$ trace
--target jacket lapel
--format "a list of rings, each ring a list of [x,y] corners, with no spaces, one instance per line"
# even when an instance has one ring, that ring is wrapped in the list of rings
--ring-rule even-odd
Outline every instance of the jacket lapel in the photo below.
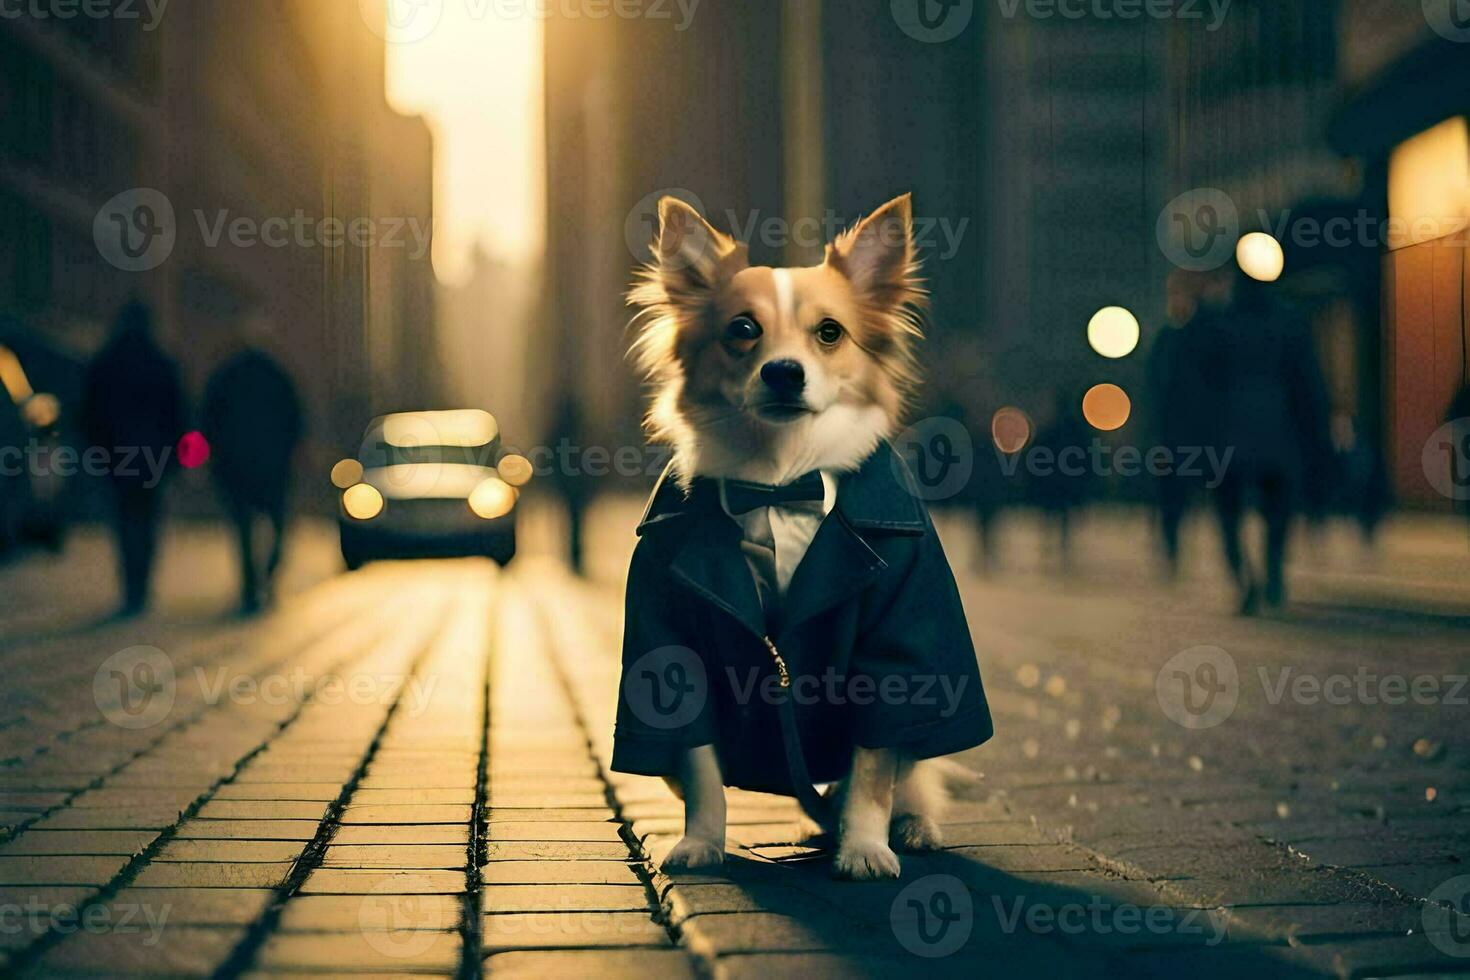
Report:
[[[730,615],[757,637],[766,635],[764,611],[750,569],[740,548],[740,529],[718,506],[709,507],[709,501],[690,500],[688,534],[669,567],[674,577],[706,601]]]
[[[834,510],[821,524],[807,552],[795,570],[785,600],[781,629],[783,633],[839,605],[870,586],[887,565],[883,560],[852,527],[840,510]]]

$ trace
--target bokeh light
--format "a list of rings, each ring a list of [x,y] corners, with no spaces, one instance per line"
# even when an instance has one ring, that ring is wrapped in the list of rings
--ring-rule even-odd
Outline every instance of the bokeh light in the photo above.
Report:
[[[1126,308],[1110,305],[1098,311],[1088,324],[1088,340],[1093,349],[1101,356],[1112,359],[1126,357],[1137,348],[1140,338],[1140,326],[1136,317]]]
[[[1254,279],[1263,282],[1273,282],[1280,278],[1284,270],[1284,254],[1280,243],[1270,235],[1263,232],[1255,232],[1243,236],[1238,243],[1236,253],[1238,264],[1244,273]]]
[[[191,431],[182,436],[179,441],[177,447],[178,458],[181,465],[186,469],[193,469],[203,466],[208,460],[210,456],[210,447],[206,438],[201,432]]]
[[[1104,383],[1094,386],[1084,396],[1082,408],[1086,421],[1095,428],[1101,431],[1115,431],[1127,423],[1131,414],[1131,401],[1125,391],[1117,385]]]
[[[331,480],[334,486],[341,490],[346,490],[361,482],[364,475],[364,469],[361,463],[355,459],[348,458],[340,461],[331,469]]]
[[[1017,453],[1024,449],[1032,438],[1033,430],[1029,417],[1020,409],[1012,406],[1000,408],[993,416],[991,428],[993,442],[999,451],[1008,455]]]
[[[376,488],[366,483],[359,483],[345,491],[343,495],[343,507],[347,514],[354,519],[366,521],[376,517],[384,510],[384,498]]]
[[[482,482],[471,494],[468,501],[471,510],[478,516],[488,521],[507,515],[514,507],[518,496],[516,490],[505,482],[497,478],[489,478]]]

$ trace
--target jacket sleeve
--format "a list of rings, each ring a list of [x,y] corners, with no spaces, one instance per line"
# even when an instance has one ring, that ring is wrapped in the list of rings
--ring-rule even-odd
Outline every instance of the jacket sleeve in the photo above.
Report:
[[[619,772],[658,776],[678,775],[682,756],[689,749],[716,741],[713,700],[710,694],[710,670],[702,657],[690,606],[676,590],[656,546],[645,537],[634,552],[627,583],[621,677],[619,688],[612,769]]]
[[[852,662],[853,678],[871,677],[871,692],[861,704],[853,687],[856,744],[871,748],[900,748],[920,759],[959,752],[989,740],[994,730],[963,605],[951,570],[932,523],[921,538],[911,540],[906,567],[891,562],[892,587],[878,591],[873,607],[866,611]]]

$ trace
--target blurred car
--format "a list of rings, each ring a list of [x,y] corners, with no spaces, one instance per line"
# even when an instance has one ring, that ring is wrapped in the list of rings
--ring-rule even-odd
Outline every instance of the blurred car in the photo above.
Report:
[[[506,565],[516,553],[516,509],[521,489],[533,474],[529,460],[503,451],[498,423],[488,412],[474,410],[390,414],[375,420],[367,428],[359,454],[334,465],[331,479],[340,492],[340,524],[342,553],[349,570],[375,560],[484,556]]]
[[[0,552],[23,542],[38,542],[53,550],[60,550],[65,534],[63,503],[66,481],[62,474],[66,467],[57,465],[52,460],[62,445],[60,435],[61,404],[54,395],[35,392],[18,356],[9,348],[0,344]]]

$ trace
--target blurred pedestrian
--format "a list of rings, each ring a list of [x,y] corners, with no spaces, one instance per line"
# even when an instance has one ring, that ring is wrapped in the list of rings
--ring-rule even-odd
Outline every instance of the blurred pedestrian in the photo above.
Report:
[[[301,405],[292,379],[269,354],[255,346],[247,346],[218,367],[207,384],[203,412],[203,432],[210,445],[213,477],[237,533],[241,571],[242,611],[249,615],[269,601],[275,575],[283,558],[293,457],[304,431]],[[267,521],[271,538],[263,570],[255,550],[256,530],[261,518]]]
[[[1154,445],[1178,454],[1201,445],[1199,362],[1197,347],[1199,331],[1190,328],[1200,311],[1203,278],[1197,273],[1180,269],[1170,275],[1166,289],[1166,327],[1155,337],[1146,368]],[[1184,516],[1202,481],[1189,470],[1171,469],[1156,476],[1160,536],[1170,578],[1177,577],[1180,567],[1180,532]]]
[[[120,555],[124,598],[122,615],[136,615],[146,608],[154,565],[164,489],[175,445],[183,433],[185,410],[178,368],[153,339],[151,310],[141,302],[131,301],[118,314],[108,341],[89,365],[84,380],[82,420],[89,444],[108,453],[113,462],[110,478],[114,509],[114,528]]]
[[[1304,504],[1321,499],[1328,489],[1331,460],[1326,388],[1306,320],[1274,296],[1273,286],[1243,277],[1232,293],[1230,279],[1217,275],[1205,295],[1206,310],[1194,326],[1201,331],[1201,392],[1208,418],[1208,445],[1229,461],[1214,495],[1227,564],[1239,590],[1241,611],[1248,615],[1257,612],[1262,602],[1279,608],[1286,599],[1285,564],[1292,517]],[[1241,525],[1246,510],[1257,506],[1266,524],[1265,576],[1253,570],[1241,543]]]
[[[552,440],[556,450],[552,457],[556,460],[552,481],[563,501],[568,519],[568,544],[570,565],[574,571],[580,573],[585,570],[584,540],[586,512],[593,490],[585,473],[571,471],[572,461],[583,458],[581,453],[575,451],[584,437],[582,413],[576,396],[568,392],[561,397],[554,420]]]
[[[1048,523],[1054,528],[1060,564],[1065,571],[1071,565],[1071,538],[1073,513],[1089,500],[1093,476],[1090,452],[1092,433],[1082,416],[1080,398],[1074,398],[1060,390],[1055,394],[1052,418],[1036,437],[1036,449],[1046,453],[1052,464],[1037,470],[1032,485],[1032,500],[1041,508]]]

